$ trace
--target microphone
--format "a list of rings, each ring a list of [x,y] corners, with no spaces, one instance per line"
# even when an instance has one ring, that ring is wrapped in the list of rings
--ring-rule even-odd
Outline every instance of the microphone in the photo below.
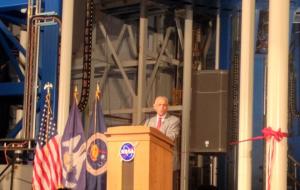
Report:
[[[139,123],[139,125],[148,126],[149,120],[149,118],[146,114],[146,117],[142,120],[143,121]],[[144,122],[148,121],[147,122],[147,123]]]

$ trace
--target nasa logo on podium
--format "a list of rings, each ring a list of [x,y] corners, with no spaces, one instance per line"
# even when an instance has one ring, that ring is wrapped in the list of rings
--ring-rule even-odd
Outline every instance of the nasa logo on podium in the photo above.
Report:
[[[123,143],[120,149],[120,155],[122,160],[128,162],[134,159],[135,155],[135,148],[133,144],[128,142],[124,142],[126,143]]]

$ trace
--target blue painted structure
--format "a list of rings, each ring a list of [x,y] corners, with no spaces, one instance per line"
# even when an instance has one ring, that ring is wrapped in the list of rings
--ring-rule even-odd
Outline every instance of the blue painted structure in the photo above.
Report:
[[[59,32],[60,26],[57,24],[54,25],[42,26],[41,29],[42,30],[40,44],[41,51],[40,56],[40,69],[41,67],[40,74],[40,86],[42,89],[45,83],[49,82],[53,84],[52,95],[51,99],[53,100],[52,109],[54,114],[54,118],[56,118],[57,111],[58,95],[57,90],[58,92],[58,70],[59,56],[58,58],[59,52],[59,42],[60,34]],[[62,4],[61,0],[48,0],[44,2],[44,6],[45,12],[51,12],[53,11],[57,13],[57,15],[61,15]],[[40,107],[41,109],[44,103],[45,102],[41,101]]]
[[[19,41],[11,32],[7,27],[6,23],[12,23],[18,25],[24,25],[25,28],[27,24],[27,14],[21,13],[20,9],[27,8],[28,0],[7,0],[5,1],[0,1],[0,44],[7,57],[9,58],[9,63],[17,74],[19,82],[0,82],[0,97],[8,97],[15,96],[22,100],[24,93],[24,75],[20,69],[18,60],[18,56],[12,50],[20,51],[24,56],[26,53],[25,48],[20,45]],[[38,83],[39,87],[38,93],[40,97],[44,95],[40,93],[45,83],[49,82],[53,83],[52,100],[54,102],[52,110],[57,114],[57,76],[59,48],[59,37],[60,37],[58,24],[55,25],[41,26],[40,42],[39,66],[39,79]],[[42,9],[45,12],[56,12],[59,17],[61,14],[62,0],[43,0]],[[22,122],[19,122],[17,126],[8,133],[8,137],[12,138],[22,129]],[[42,101],[38,101],[38,111],[43,103]],[[18,101],[19,103],[23,101]]]
[[[2,0],[0,3],[0,12],[10,11],[15,10],[19,10],[23,8],[27,8],[28,0]]]
[[[13,21],[12,22],[15,24],[20,24],[25,22],[20,22],[26,20],[26,14],[21,14],[20,10],[27,7],[27,1],[25,0],[13,0],[11,1],[1,1],[0,4],[0,43],[3,50],[9,59],[9,61],[12,66],[17,74],[19,80],[22,82],[24,81],[24,75],[21,71],[19,67],[19,64],[16,55],[13,54],[12,49],[15,49],[19,51],[24,55],[26,54],[25,49],[25,48],[21,46],[17,38],[10,32],[5,23]],[[16,84],[12,84],[10,88],[8,83],[4,84],[0,83],[0,96],[11,95],[21,95],[20,92],[20,88],[14,88]],[[24,84],[22,83],[21,83],[17,85],[19,86]],[[8,92],[4,89],[7,89],[11,92]]]

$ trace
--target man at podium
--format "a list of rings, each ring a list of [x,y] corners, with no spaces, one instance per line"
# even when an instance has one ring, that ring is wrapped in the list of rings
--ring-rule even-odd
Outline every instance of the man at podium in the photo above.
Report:
[[[110,127],[105,134],[107,138],[107,189],[112,190],[172,190],[174,186],[176,190],[178,186],[175,182],[179,182],[177,175],[174,175],[174,170],[177,169],[176,173],[179,174],[179,167],[174,167],[176,164],[175,160],[176,154],[173,154],[174,143],[179,133],[179,125],[180,121],[177,117],[167,114],[168,108],[168,99],[164,97],[157,97],[153,107],[157,112],[156,116],[146,121],[145,126],[128,126]]]
[[[174,190],[178,189],[179,179],[179,174],[180,176],[179,170],[180,166],[178,153],[177,138],[179,134],[180,128],[180,119],[177,117],[169,114],[168,111],[168,98],[164,96],[157,96],[155,100],[153,107],[156,112],[156,115],[145,121],[145,125],[151,127],[157,128],[157,129],[168,137],[173,141],[174,141],[174,145],[173,168],[173,188]]]
[[[168,114],[168,98],[164,96],[157,96],[155,100],[153,107],[157,114],[151,118],[146,120],[145,125],[147,126],[156,128],[168,137],[174,141],[177,137],[179,133],[179,127],[180,121],[178,117]]]

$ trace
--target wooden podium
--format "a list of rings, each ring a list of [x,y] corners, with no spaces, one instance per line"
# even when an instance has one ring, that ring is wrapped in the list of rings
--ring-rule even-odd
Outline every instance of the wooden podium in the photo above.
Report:
[[[114,127],[108,128],[107,132],[105,133],[107,137],[107,147],[108,151],[107,160],[107,190],[172,190],[173,160],[173,142],[158,130],[154,128],[142,126],[122,126],[118,127]],[[128,160],[133,159],[130,161],[125,161]]]

